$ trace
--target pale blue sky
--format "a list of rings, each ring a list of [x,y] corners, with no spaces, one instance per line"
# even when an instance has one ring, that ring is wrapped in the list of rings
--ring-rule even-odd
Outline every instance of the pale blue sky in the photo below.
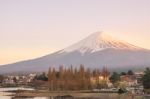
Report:
[[[26,59],[33,58],[50,53],[54,52],[70,45],[82,39],[92,33],[98,31],[103,31],[109,33],[109,34],[139,46],[150,49],[150,0],[0,0],[0,64],[4,64]]]

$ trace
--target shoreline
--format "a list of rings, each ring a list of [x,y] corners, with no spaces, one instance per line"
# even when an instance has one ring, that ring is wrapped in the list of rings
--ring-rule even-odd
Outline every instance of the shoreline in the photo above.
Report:
[[[74,91],[64,91],[58,92],[42,91],[26,91],[22,92],[14,94],[15,97],[63,97],[68,96],[76,98],[84,98],[99,99],[106,99],[104,98],[111,99],[132,99],[131,95],[130,97],[126,92],[126,94],[122,94],[120,95],[116,93],[92,93],[88,92]],[[134,99],[142,99],[142,96],[135,96],[136,98]]]
[[[57,99],[57,97],[72,97],[74,99],[132,99],[132,96],[131,95],[127,93],[121,94],[119,94],[113,91],[113,93],[111,92],[98,91],[96,92],[91,90],[87,90],[71,91],[56,91],[42,90],[37,89],[33,90],[15,90],[5,91],[3,92],[12,93],[8,95],[5,96],[11,96],[15,98],[13,99],[19,99],[25,97],[29,98],[30,97],[53,97],[55,99],[55,98]],[[150,99],[149,98],[149,97],[150,96],[142,95],[135,95],[135,99],[143,99],[143,97],[148,97],[148,98],[144,98],[146,99]]]

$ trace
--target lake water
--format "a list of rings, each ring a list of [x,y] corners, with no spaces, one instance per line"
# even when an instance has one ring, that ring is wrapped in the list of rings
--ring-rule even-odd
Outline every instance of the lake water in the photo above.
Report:
[[[33,90],[35,89],[27,88],[22,88],[18,87],[20,88],[0,88],[0,99],[76,99],[72,97],[56,97],[58,98],[50,97],[23,97],[15,98],[12,96],[10,96],[14,94],[13,93],[7,92],[5,91],[9,91],[22,90]],[[144,99],[150,99],[150,97],[144,97],[146,98],[141,98]],[[86,98],[89,99],[91,98]],[[86,99],[85,97],[84,99]],[[93,98],[92,97],[92,99],[93,99]]]
[[[0,99],[16,99],[12,97],[14,96],[10,96],[8,95],[13,95],[13,93],[7,92],[5,91],[9,91],[22,90],[35,90],[31,88],[23,88],[17,87],[19,88],[0,88]],[[53,99],[49,97],[34,97],[32,98],[15,98],[18,99]]]

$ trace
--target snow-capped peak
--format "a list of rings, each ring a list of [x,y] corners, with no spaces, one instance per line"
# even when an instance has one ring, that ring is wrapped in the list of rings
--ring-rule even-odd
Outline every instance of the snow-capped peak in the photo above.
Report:
[[[125,42],[112,37],[107,34],[103,32],[96,32],[92,34],[86,38],[75,44],[62,50],[61,52],[70,52],[77,51],[81,53],[91,52],[89,53],[91,53],[106,49],[110,48],[117,49],[125,49],[134,50],[141,49],[135,46]]]

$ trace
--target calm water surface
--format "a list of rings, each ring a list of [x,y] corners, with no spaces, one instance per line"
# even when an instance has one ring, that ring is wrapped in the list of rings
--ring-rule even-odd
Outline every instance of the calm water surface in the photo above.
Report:
[[[22,90],[35,90],[31,88],[22,88],[18,87],[20,88],[0,88],[0,99],[76,99],[72,97],[71,98],[67,97],[69,98],[59,97],[56,98],[52,97],[34,97],[28,98],[30,97],[26,98],[25,97],[23,98],[24,97],[19,98],[21,97],[17,98],[13,98],[13,96],[9,96],[9,95],[13,95],[13,93],[7,92],[4,91],[9,91]],[[145,99],[150,99],[150,97],[144,97],[146,98],[142,98]],[[84,99],[86,99],[85,97]],[[88,97],[87,99],[89,99]]]
[[[9,91],[22,90],[35,90],[31,88],[23,88],[17,87],[19,88],[0,88],[0,99],[12,99],[13,97],[14,96],[10,96],[8,95],[13,95],[13,93],[7,92],[4,91]],[[34,97],[32,98],[16,98],[17,99],[53,99],[49,97]],[[14,98],[14,99],[15,99],[15,98]]]

